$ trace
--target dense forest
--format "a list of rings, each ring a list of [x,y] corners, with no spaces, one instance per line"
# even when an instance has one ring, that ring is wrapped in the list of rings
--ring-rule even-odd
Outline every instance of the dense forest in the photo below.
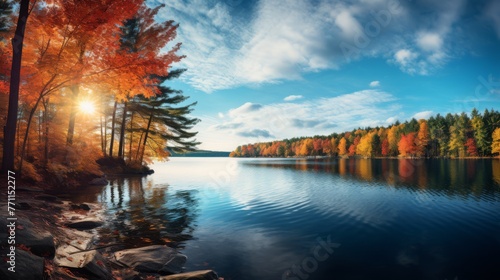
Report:
[[[173,65],[185,57],[178,54],[181,44],[173,42],[179,25],[172,21],[159,22],[157,15],[162,6],[149,7],[141,0],[19,1],[0,0],[0,126],[6,128],[0,135],[3,158],[3,169],[13,169],[31,179],[40,180],[50,174],[67,175],[78,173],[99,174],[99,167],[95,161],[106,157],[120,160],[130,166],[141,166],[151,160],[168,156],[167,146],[178,152],[194,149],[197,143],[191,130],[199,120],[188,116],[196,103],[185,102],[189,98],[180,91],[170,88],[167,82],[180,76],[186,69],[172,69]],[[16,68],[16,62],[20,62],[21,66]]]
[[[237,147],[229,156],[236,157],[263,157],[348,156],[377,157],[475,157],[494,156],[500,154],[500,112],[493,110],[485,110],[482,115],[474,108],[469,117],[467,113],[431,116],[428,120],[420,120],[412,119],[403,123],[397,122],[387,127],[364,128],[338,134],[334,133],[328,136],[320,136],[295,138],[279,141],[250,144]]]

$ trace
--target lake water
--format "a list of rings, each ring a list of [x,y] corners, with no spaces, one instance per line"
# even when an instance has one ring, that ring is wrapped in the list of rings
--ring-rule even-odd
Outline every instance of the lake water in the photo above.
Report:
[[[153,164],[156,173],[148,177],[116,178],[105,188],[92,188],[77,196],[75,200],[100,202],[106,207],[107,225],[98,230],[103,243],[122,243],[126,248],[154,244],[167,244],[175,247],[188,256],[187,270],[214,269],[227,280],[308,279],[500,279],[500,160],[467,160],[327,159],[245,159],[223,158],[172,158],[170,162]]]

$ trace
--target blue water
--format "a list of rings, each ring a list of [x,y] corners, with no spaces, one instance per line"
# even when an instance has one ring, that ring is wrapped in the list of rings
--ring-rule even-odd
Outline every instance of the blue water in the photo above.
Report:
[[[251,159],[216,158],[172,158],[170,162],[154,164],[155,174],[147,177],[115,178],[108,186],[80,195],[81,200],[101,202],[105,206],[108,222],[99,232],[103,243],[121,242],[125,248],[153,244],[167,244],[177,248],[189,257],[186,270],[214,269],[225,279],[446,279],[500,279],[500,160],[431,160],[359,159],[334,160],[324,159]]]

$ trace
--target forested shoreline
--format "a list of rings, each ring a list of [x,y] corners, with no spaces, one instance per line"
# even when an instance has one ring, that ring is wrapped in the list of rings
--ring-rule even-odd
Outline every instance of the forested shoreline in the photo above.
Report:
[[[364,128],[355,129],[351,131],[339,133],[333,133],[327,136],[304,137],[287,139],[279,141],[257,143],[238,146],[229,156],[234,157],[298,157],[321,156],[336,157],[357,156],[370,158],[381,157],[391,157],[462,158],[469,157],[473,158],[498,156],[500,152],[500,112],[486,109],[482,114],[474,108],[470,114],[463,113],[431,116],[428,120],[423,119],[419,120],[412,119],[403,123],[397,122],[386,127]]]

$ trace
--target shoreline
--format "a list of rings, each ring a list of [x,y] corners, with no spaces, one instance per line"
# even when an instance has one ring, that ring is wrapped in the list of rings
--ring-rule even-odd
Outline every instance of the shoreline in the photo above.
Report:
[[[15,195],[15,228],[12,229],[15,235],[15,244],[8,244],[8,232],[0,233],[0,250],[4,256],[12,255],[15,273],[9,269],[10,265],[5,258],[0,267],[0,278],[5,279],[153,279],[169,280],[200,279],[218,280],[222,279],[212,269],[184,272],[183,266],[187,260],[186,256],[180,253],[176,249],[163,244],[155,244],[134,248],[126,248],[125,244],[96,244],[99,235],[95,229],[99,227],[106,227],[106,222],[102,217],[103,207],[100,203],[73,203],[58,196],[64,192],[57,192],[54,187],[46,190],[28,183],[19,180]],[[0,224],[4,227],[8,226],[8,214],[7,192],[2,192],[0,203]]]
[[[494,156],[472,157],[406,157],[396,156],[386,157],[378,156],[370,157],[358,156],[353,156],[300,156],[278,157],[270,157],[254,156],[252,157],[234,156],[230,158],[259,158],[266,159],[264,158],[275,159],[423,159],[427,160],[440,159],[456,160],[467,159],[473,159],[477,160],[482,159],[500,159],[500,156]]]

